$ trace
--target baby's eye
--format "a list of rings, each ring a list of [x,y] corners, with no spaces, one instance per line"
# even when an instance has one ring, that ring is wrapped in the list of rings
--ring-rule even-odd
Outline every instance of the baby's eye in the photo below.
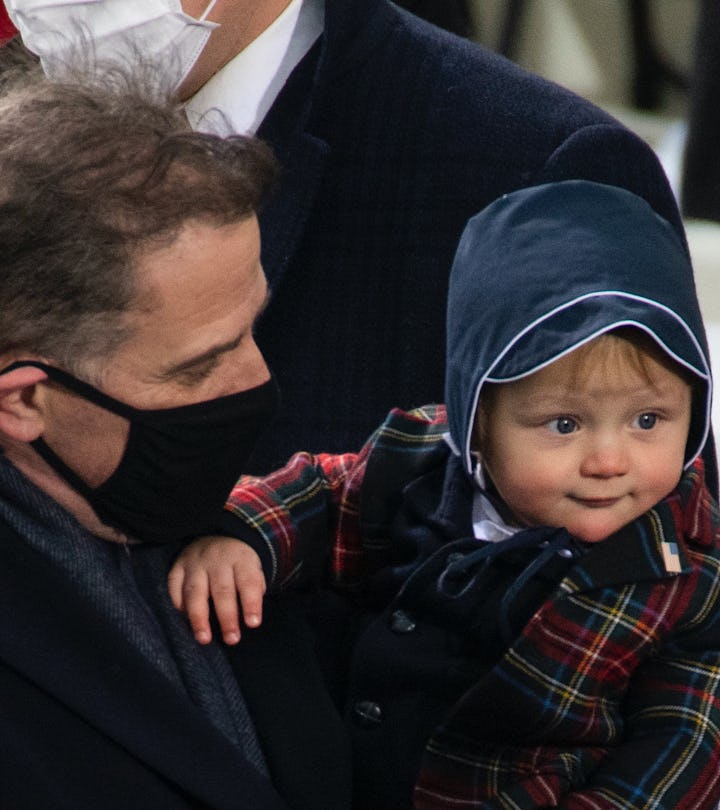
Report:
[[[657,415],[653,413],[644,413],[637,417],[636,423],[639,428],[643,430],[649,430],[653,428],[657,422]]]
[[[577,428],[577,424],[576,420],[570,417],[564,416],[551,420],[548,424],[549,429],[552,431],[563,435],[573,433]]]

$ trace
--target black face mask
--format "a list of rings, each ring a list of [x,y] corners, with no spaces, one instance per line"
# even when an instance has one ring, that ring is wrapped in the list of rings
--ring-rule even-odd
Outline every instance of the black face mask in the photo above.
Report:
[[[35,361],[18,361],[4,371],[26,366],[41,368],[53,380],[87,400],[128,420],[130,427],[125,450],[117,468],[103,484],[92,488],[39,437],[31,445],[67,482],[89,502],[100,519],[140,540],[162,542],[185,539],[215,530],[226,498],[240,475],[261,431],[273,417],[279,404],[279,393],[274,379],[250,390],[199,403],[173,408],[148,410],[135,408],[115,399],[62,370]]]

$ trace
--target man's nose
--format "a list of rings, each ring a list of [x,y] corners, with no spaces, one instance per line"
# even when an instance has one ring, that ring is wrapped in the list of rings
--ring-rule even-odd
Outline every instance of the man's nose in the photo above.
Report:
[[[251,343],[247,348],[245,376],[242,382],[245,388],[250,388],[255,387],[267,381],[270,377],[270,372],[264,357],[253,337]]]
[[[268,381],[271,375],[267,363],[253,337],[246,337],[239,346],[235,348],[224,364],[223,374],[221,383],[222,387],[222,393],[237,393],[254,388]]]
[[[581,474],[588,476],[606,478],[624,475],[629,471],[629,455],[626,443],[620,433],[604,433],[588,439],[588,444],[581,463]]]

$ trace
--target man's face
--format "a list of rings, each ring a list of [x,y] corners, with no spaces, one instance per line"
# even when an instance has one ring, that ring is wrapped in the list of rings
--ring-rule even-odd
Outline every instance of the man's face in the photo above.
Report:
[[[588,542],[601,541],[648,510],[675,488],[682,473],[691,412],[691,388],[683,379],[648,355],[646,359],[650,379],[628,364],[616,369],[604,363],[581,385],[576,385],[568,371],[570,355],[521,380],[497,386],[483,429],[483,465],[518,525],[564,527],[573,535]]]
[[[268,288],[260,262],[260,243],[257,219],[254,215],[242,222],[221,226],[193,222],[186,224],[173,244],[142,254],[135,267],[139,281],[136,305],[127,315],[132,335],[105,365],[99,387],[108,394],[135,407],[146,409],[167,408],[190,404],[253,388],[269,380],[269,371],[253,337],[253,326],[265,303]],[[123,453],[128,432],[127,421],[54,385],[50,384],[44,438],[71,467],[79,472],[92,487],[100,484],[114,471]]]

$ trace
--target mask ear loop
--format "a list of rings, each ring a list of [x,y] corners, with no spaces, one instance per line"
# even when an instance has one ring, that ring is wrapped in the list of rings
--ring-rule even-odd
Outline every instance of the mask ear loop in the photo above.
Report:
[[[198,21],[202,22],[206,20],[208,16],[216,4],[217,0],[211,0],[202,15],[198,19]]]
[[[205,10],[200,17],[194,18],[196,26],[205,25],[201,26],[210,29],[205,31],[200,41],[198,41],[194,50],[190,55],[186,68],[182,74],[177,80],[175,85],[175,89],[179,88],[187,78],[206,46],[213,29],[219,27],[220,24],[206,19],[216,4],[216,0],[211,0]],[[190,15],[185,15],[186,19],[193,19]]]
[[[112,397],[88,383],[55,366],[51,366],[40,361],[30,360],[20,360],[12,363],[0,371],[1,374],[26,366],[38,368],[45,372],[50,380],[57,382],[70,391],[79,395],[88,401],[104,409],[129,420],[143,414],[142,410],[138,409]]]
[[[486,483],[481,455],[476,451],[471,451],[471,456],[474,462],[473,469],[473,478],[480,488],[481,490],[486,491]]]
[[[91,500],[93,496],[95,488],[90,486],[79,474],[65,463],[45,441],[42,436],[29,443],[33,448],[49,466],[59,473],[72,488],[87,500]]]

